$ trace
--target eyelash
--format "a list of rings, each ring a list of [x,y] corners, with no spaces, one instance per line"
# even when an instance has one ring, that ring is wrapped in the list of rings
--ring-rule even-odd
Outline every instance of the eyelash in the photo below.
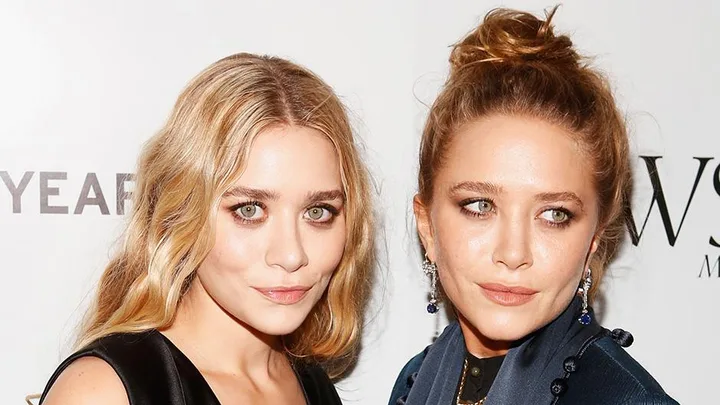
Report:
[[[336,215],[339,213],[339,210],[335,207],[330,204],[323,203],[319,203],[308,207],[307,209],[316,208],[322,208],[326,209],[333,214]]]
[[[253,205],[262,209],[265,210],[266,206],[261,202],[253,200],[245,201],[234,205],[228,208],[231,214],[235,220],[243,224],[254,224],[258,223],[262,221],[262,219],[258,220],[250,220],[241,216],[237,212],[237,210],[244,206]]]
[[[480,202],[484,202],[489,203],[492,207],[490,212],[495,212],[495,204],[493,200],[488,198],[482,198],[478,199],[467,199],[458,203],[463,214],[473,217],[485,217],[489,215],[489,213],[474,212],[466,208],[467,205]],[[564,213],[568,218],[564,221],[559,223],[546,220],[543,220],[544,223],[554,228],[562,229],[568,227],[574,220],[575,216],[576,215],[569,210],[561,206],[556,207],[549,207],[545,208],[540,212],[553,211],[558,211]]]
[[[489,213],[481,213],[472,211],[466,208],[467,205],[480,202],[486,202],[491,204],[492,208],[491,212],[494,212],[495,203],[492,199],[484,198],[476,199],[467,199],[460,202],[459,205],[463,213],[472,217],[486,217]]]
[[[564,213],[568,218],[564,221],[559,223],[545,220],[543,220],[546,224],[550,226],[555,228],[562,229],[567,227],[574,221],[575,215],[569,210],[565,208],[560,206],[561,207],[552,207],[544,209],[542,212],[549,211],[558,211]]]
[[[310,220],[310,222],[318,226],[328,226],[332,224],[338,215],[340,211],[335,207],[329,204],[323,203],[319,203],[314,205],[307,208],[306,211],[315,208],[322,208],[328,211],[332,215],[329,219],[325,221],[320,221]]]
[[[238,203],[228,208],[228,209],[235,220],[243,224],[256,224],[260,222],[264,219],[252,220],[243,217],[237,213],[237,210],[245,206],[253,205],[262,209],[262,210],[266,210],[266,205],[259,201],[253,200]],[[331,219],[324,221],[316,221],[310,220],[310,222],[319,225],[329,225],[333,223],[335,219],[339,214],[340,210],[332,205],[324,203],[320,203],[307,207],[306,211],[313,208],[323,208],[332,214]]]

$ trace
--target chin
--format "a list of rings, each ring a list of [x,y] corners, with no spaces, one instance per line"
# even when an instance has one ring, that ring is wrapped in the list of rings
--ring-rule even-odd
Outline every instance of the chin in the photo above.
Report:
[[[279,311],[260,311],[247,320],[246,324],[258,331],[264,334],[275,336],[281,336],[291,334],[299,328],[307,317],[307,312],[301,309],[287,308],[283,308]]]
[[[250,321],[246,323],[251,327],[261,333],[272,336],[281,336],[288,335],[296,331],[302,324],[305,319],[296,320],[292,319],[272,319],[266,318],[256,320],[256,322]]]
[[[253,328],[266,335],[273,336],[283,336],[288,335],[292,333],[298,329],[301,323],[292,325],[276,323],[277,324],[269,324],[259,325]]]
[[[522,339],[530,333],[530,331],[526,329],[492,328],[494,327],[489,327],[486,333],[480,329],[480,333],[486,337],[494,341],[505,341],[512,342],[517,341]]]
[[[532,319],[527,319],[527,317],[519,314],[510,314],[503,311],[499,311],[491,314],[486,314],[482,318],[471,319],[472,324],[477,331],[483,336],[492,340],[499,341],[516,341],[522,339],[536,330],[536,326]]]

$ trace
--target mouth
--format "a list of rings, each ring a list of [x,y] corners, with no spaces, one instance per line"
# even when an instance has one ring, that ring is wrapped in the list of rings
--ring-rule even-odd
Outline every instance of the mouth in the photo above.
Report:
[[[301,301],[310,289],[310,287],[298,286],[293,286],[291,287],[281,287],[259,288],[255,287],[256,290],[269,300],[277,304],[284,305],[292,305]]]
[[[495,303],[504,306],[519,306],[527,303],[533,299],[538,292],[538,291],[523,287],[517,286],[512,287],[494,283],[484,283],[479,285],[483,294],[490,300]]]

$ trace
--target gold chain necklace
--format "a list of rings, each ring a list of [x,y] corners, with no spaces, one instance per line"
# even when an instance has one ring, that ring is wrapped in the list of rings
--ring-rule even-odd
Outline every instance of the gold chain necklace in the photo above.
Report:
[[[483,405],[487,397],[483,398],[476,402],[461,402],[460,397],[463,391],[465,383],[468,365],[468,361],[466,357],[464,364],[457,397],[456,402],[457,405]]]

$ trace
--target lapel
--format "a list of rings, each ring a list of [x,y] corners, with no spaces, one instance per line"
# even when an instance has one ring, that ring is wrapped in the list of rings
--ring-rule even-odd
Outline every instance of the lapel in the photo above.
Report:
[[[565,373],[563,366],[566,359],[577,355],[604,330],[595,320],[594,313],[590,310],[592,321],[589,325],[582,325],[578,321],[581,309],[581,302],[579,298],[575,298],[564,312],[552,322],[509,351],[489,392],[485,405],[546,404],[551,404],[556,399],[550,387],[557,384],[554,380],[564,377]]]
[[[456,390],[466,352],[464,340],[460,327],[456,321],[447,326],[441,335],[429,348],[408,395],[405,405],[426,405],[449,404],[454,403],[454,394]]]
[[[581,309],[581,299],[575,298],[564,312],[548,325],[514,345],[509,351],[489,392],[485,405],[550,404],[556,399],[550,387],[557,384],[555,380],[565,376],[564,364],[566,359],[579,355],[586,346],[602,334],[603,330],[595,320],[594,314],[590,308],[592,322],[588,325],[582,325],[578,321]],[[464,338],[458,323],[454,322],[447,326],[437,341],[430,346],[410,390],[405,405],[432,405],[453,403],[466,351]]]
[[[292,362],[295,374],[302,388],[307,405],[341,405],[341,402],[335,389],[324,370],[315,364],[308,364],[299,359]]]

